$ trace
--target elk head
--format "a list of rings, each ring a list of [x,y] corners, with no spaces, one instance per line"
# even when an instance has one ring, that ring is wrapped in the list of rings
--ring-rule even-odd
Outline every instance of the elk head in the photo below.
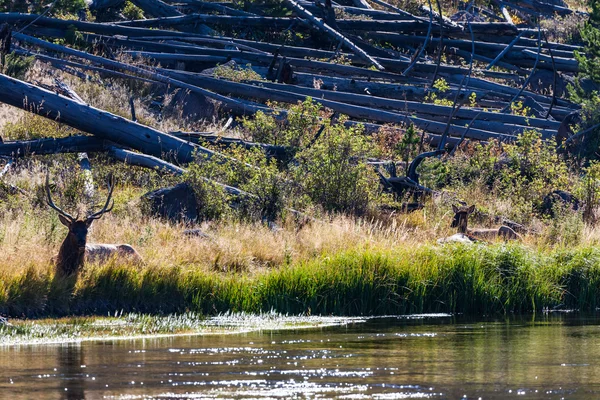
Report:
[[[69,275],[76,272],[83,263],[88,231],[94,220],[101,218],[103,214],[111,211],[114,205],[114,200],[111,204],[111,199],[114,187],[114,182],[112,176],[109,177],[108,184],[108,196],[103,208],[97,212],[93,213],[82,219],[77,216],[73,217],[55,204],[51,197],[49,182],[49,175],[46,176],[46,186],[47,202],[50,207],[58,212],[59,221],[69,229],[68,233],[62,244],[56,261],[57,271],[65,275]]]
[[[460,207],[452,204],[452,208],[455,214],[451,226],[453,228],[458,228],[459,233],[467,233],[467,228],[468,216],[475,211],[475,205],[468,207]]]

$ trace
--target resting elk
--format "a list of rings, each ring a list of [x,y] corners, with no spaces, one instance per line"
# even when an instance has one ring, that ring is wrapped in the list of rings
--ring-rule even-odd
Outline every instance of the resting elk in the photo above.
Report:
[[[504,225],[495,229],[469,229],[467,225],[469,215],[473,213],[475,209],[475,205],[468,207],[459,207],[455,205],[451,205],[455,214],[452,222],[451,227],[458,228],[458,232],[473,239],[489,240],[499,238],[506,240],[510,240],[521,239],[521,236],[515,232],[512,228]]]
[[[102,262],[107,260],[114,256],[128,259],[133,262],[141,262],[141,257],[133,247],[127,244],[87,244],[87,237],[88,231],[94,220],[101,218],[104,214],[111,211],[114,205],[114,200],[111,204],[111,199],[114,187],[113,179],[109,177],[108,188],[108,196],[103,208],[99,211],[91,214],[85,218],[74,217],[55,205],[51,197],[49,183],[49,177],[47,174],[46,185],[47,203],[53,209],[57,211],[60,222],[68,228],[68,233],[61,246],[58,254],[55,259],[56,261],[56,273],[63,276],[70,276],[78,273],[82,267],[85,261],[90,262]]]

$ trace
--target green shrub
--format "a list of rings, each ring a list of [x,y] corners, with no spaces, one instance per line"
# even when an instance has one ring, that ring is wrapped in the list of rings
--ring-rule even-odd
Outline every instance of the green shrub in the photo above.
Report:
[[[579,64],[579,77],[588,77],[595,82],[600,83],[600,31],[599,27],[600,23],[600,1],[596,0],[590,0],[589,3],[591,10],[588,21],[582,27],[580,31],[582,39],[584,43],[584,52],[575,51],[575,57]]]
[[[5,74],[20,80],[24,80],[27,72],[31,67],[35,59],[35,56],[26,57],[18,55],[15,53],[10,53],[5,56],[4,61],[3,70]]]
[[[568,170],[566,165],[557,154],[554,144],[543,141],[539,132],[535,130],[528,130],[519,135],[516,143],[503,145],[506,156],[506,162],[499,168],[497,181],[503,196],[518,199],[538,205],[546,194],[552,190],[565,188],[569,181]]]
[[[252,140],[258,142],[292,147],[294,149],[298,149],[309,144],[314,138],[321,125],[320,114],[321,104],[314,102],[309,96],[305,101],[292,106],[288,109],[288,117],[286,121],[277,121],[274,116],[258,112],[253,119],[245,118],[241,121],[245,129],[249,134]]]
[[[207,178],[213,175],[212,170],[217,166],[212,162],[208,161],[204,155],[197,155],[197,161],[189,164],[186,172],[183,177],[184,181],[191,185],[195,193],[199,214],[199,219],[204,220],[217,219],[225,216],[229,211],[227,206],[229,198],[223,188],[213,181]]]
[[[138,7],[128,0],[126,1],[125,1],[122,13],[127,19],[132,20],[137,20],[144,19],[144,14],[142,9]]]
[[[594,224],[597,220],[597,216],[595,213],[600,204],[600,163],[593,161],[588,167],[584,168],[584,175],[580,181],[577,189],[577,193],[584,203],[584,211],[583,216],[585,221]]]
[[[401,139],[397,144],[395,149],[397,154],[404,163],[405,169],[405,173],[408,173],[409,164],[412,159],[418,155],[418,146],[420,139],[413,124],[410,124],[403,135]]]
[[[259,218],[275,219],[279,217],[287,204],[288,191],[290,184],[283,172],[279,171],[275,160],[267,158],[263,151],[259,147],[249,150],[234,146],[224,151],[228,159],[216,156],[209,159],[205,156],[199,155],[196,163],[191,164],[183,179],[194,187],[203,218],[212,219],[223,217],[229,213],[227,205],[230,201],[237,211],[237,216],[254,219]],[[216,182],[232,186],[251,194],[251,196],[232,197],[225,194],[224,190]]]
[[[295,180],[305,193],[313,202],[322,206],[325,210],[364,214],[378,195],[379,184],[375,175],[372,170],[366,163],[366,159],[373,150],[372,143],[364,136],[363,127],[345,128],[341,122],[333,126],[327,124],[323,132],[313,146],[304,149],[297,154],[297,165],[292,168]]]
[[[249,80],[253,80],[257,81],[262,80],[262,77],[251,68],[251,64],[247,64],[245,67],[234,65],[224,64],[226,65],[219,65],[214,69],[213,76],[219,78],[223,78],[235,82],[240,82]]]

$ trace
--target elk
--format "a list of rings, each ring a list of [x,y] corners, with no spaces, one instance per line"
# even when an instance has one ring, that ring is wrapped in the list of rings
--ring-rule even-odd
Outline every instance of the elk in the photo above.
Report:
[[[85,261],[92,262],[104,262],[114,256],[121,258],[127,258],[132,261],[137,262],[141,262],[141,257],[133,247],[127,244],[87,244],[87,237],[88,231],[94,220],[101,218],[104,214],[111,211],[114,205],[114,200],[111,204],[111,199],[114,187],[114,183],[111,176],[108,181],[108,194],[106,202],[100,211],[93,213],[81,220],[78,216],[73,217],[55,204],[51,197],[49,182],[49,175],[46,176],[46,186],[47,202],[50,207],[58,212],[58,217],[61,223],[68,228],[68,233],[61,246],[58,254],[55,258],[56,273],[63,276],[76,275],[82,267]]]
[[[452,222],[451,227],[458,228],[458,232],[476,240],[478,239],[487,240],[494,239],[499,237],[505,240],[510,240],[521,239],[521,236],[515,232],[512,228],[504,225],[494,229],[469,229],[467,226],[468,216],[473,213],[475,209],[475,205],[468,207],[459,207],[455,205],[451,205],[455,214]]]

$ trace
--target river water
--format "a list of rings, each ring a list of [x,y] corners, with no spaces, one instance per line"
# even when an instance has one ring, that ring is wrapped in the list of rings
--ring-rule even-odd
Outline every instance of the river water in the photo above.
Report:
[[[326,328],[270,331],[225,335],[188,336],[147,339],[85,342],[76,344],[32,345],[0,347],[0,399],[89,399],[202,398],[279,399],[293,398],[380,399],[429,398],[438,399],[503,399],[516,398],[539,399],[600,399],[600,318],[566,314],[546,314],[535,317],[499,318],[475,321],[446,316],[372,318],[363,323],[352,321],[344,325]]]

